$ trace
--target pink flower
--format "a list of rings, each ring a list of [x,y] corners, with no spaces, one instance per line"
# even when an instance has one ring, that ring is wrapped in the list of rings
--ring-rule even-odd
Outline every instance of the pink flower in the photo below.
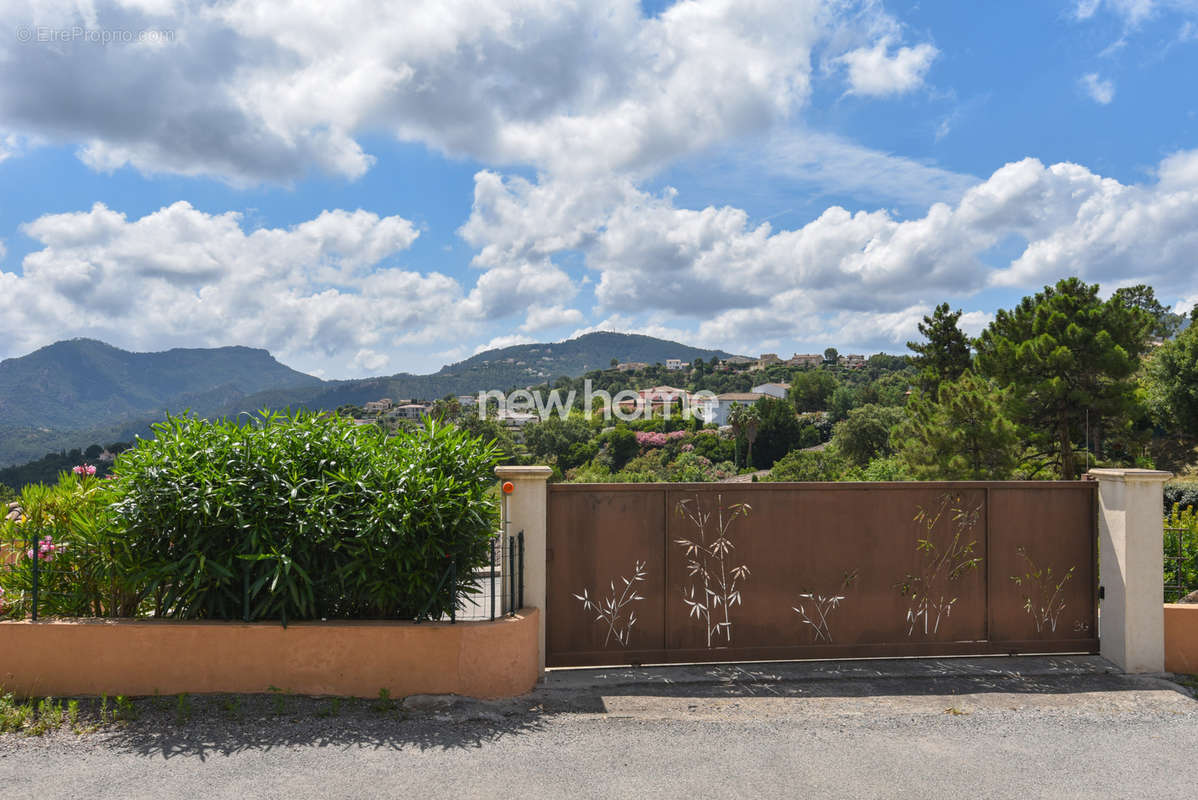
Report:
[[[681,448],[683,452],[690,452],[694,450],[694,445],[689,443],[683,444]]]
[[[65,545],[54,544],[52,536],[47,535],[41,541],[37,543],[37,557],[41,560],[48,561],[53,559],[57,552],[65,548]],[[26,550],[26,556],[31,559],[34,558],[34,549]]]
[[[78,475],[94,476],[96,473],[96,469],[95,465],[85,464],[74,466],[72,472]]]
[[[670,441],[675,441],[683,438],[687,436],[689,432],[680,430],[667,433],[653,432],[636,432],[636,441],[643,447],[661,447],[665,445]]]
[[[658,432],[637,432],[636,437],[637,443],[643,447],[661,447],[665,445],[667,441],[666,435]]]

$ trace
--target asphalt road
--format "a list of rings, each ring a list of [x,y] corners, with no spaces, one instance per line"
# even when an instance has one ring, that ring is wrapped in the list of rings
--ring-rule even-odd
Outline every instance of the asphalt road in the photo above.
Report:
[[[544,688],[521,700],[487,703],[416,698],[405,707],[381,710],[363,701],[328,717],[328,701],[289,698],[286,709],[252,700],[237,720],[221,713],[228,700],[196,698],[195,717],[183,722],[145,703],[140,719],[84,736],[0,737],[0,798],[324,798],[351,797],[477,798],[759,798],[766,797],[871,798],[1147,798],[1190,796],[1198,782],[1198,706],[1189,689],[1159,678],[1135,678],[1113,674],[1098,659],[992,659],[878,664],[683,668],[554,673]]]

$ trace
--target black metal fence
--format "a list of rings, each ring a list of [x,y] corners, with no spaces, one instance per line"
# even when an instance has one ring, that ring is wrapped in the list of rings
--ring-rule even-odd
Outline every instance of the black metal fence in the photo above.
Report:
[[[1164,532],[1164,598],[1167,603],[1175,602],[1192,592],[1198,590],[1198,542],[1192,531],[1185,527],[1165,527]]]
[[[417,617],[417,621],[446,621],[451,622],[492,620],[504,616],[513,616],[524,604],[524,532],[520,531],[514,535],[505,536],[497,531],[492,541],[489,564],[471,574],[471,580],[455,597],[450,612],[435,618],[425,610]],[[443,578],[443,585],[459,586],[452,564]]]
[[[80,571],[79,564],[102,564],[103,558],[89,559],[74,550],[67,564],[65,547],[79,546],[10,536],[0,541],[0,572],[5,573],[6,580],[0,582],[0,616],[37,620],[42,617],[100,617],[129,615],[113,611],[120,607],[120,597],[101,600],[106,594],[103,588],[104,576]],[[505,615],[513,615],[524,603],[524,532],[508,536],[497,532],[493,537],[488,564],[472,572],[469,581],[458,581],[455,564],[451,563],[440,577],[425,607],[416,617],[416,621],[463,621],[492,620]],[[246,599],[242,618],[249,622],[248,579],[245,586]],[[446,591],[451,593],[450,602],[444,602]],[[433,610],[448,608],[448,613]]]
[[[101,575],[82,573],[71,565],[64,566],[68,545],[49,538],[31,539],[11,536],[0,542],[0,570],[7,579],[0,583],[0,615],[32,618],[36,620],[42,616],[106,616],[105,609],[93,607],[84,598],[80,583],[87,582],[92,590],[89,595],[97,598],[103,595]],[[73,548],[70,555],[78,555]]]

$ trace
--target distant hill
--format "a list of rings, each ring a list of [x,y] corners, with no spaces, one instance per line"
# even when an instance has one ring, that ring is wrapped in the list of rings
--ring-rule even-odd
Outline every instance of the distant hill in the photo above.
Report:
[[[242,397],[281,386],[297,390],[322,384],[320,380],[280,364],[267,350],[242,347],[175,349],[153,353],[132,353],[92,339],[77,339],[55,343],[22,357],[0,361],[0,467],[42,456],[48,451],[126,439],[145,428],[145,419],[159,419],[167,412],[191,408],[200,413],[213,413],[234,404]]]
[[[169,412],[191,411],[206,416],[231,416],[263,408],[333,409],[346,404],[359,405],[382,397],[428,399],[493,389],[506,390],[609,367],[611,359],[657,363],[673,357],[688,361],[729,356],[724,351],[703,349],[642,335],[596,332],[563,342],[520,345],[487,351],[426,376],[402,373],[387,377],[326,382],[281,364],[265,350],[242,347],[175,349],[157,353],[131,353],[95,340],[81,339],[59,342],[22,357],[0,361],[0,467],[27,462],[54,451],[129,440]]]
[[[481,390],[507,390],[551,381],[562,376],[577,377],[589,371],[609,368],[613,358],[620,362],[635,361],[653,364],[676,358],[689,362],[697,358],[728,357],[725,351],[702,349],[643,335],[606,332],[596,332],[561,342],[518,345],[486,351],[463,361],[448,365],[430,375],[397,374],[388,377],[332,382],[304,391],[269,391],[243,399],[249,407],[305,406],[309,408],[332,409],[348,404],[357,405],[384,397],[432,400],[448,395],[474,394]]]
[[[131,353],[96,340],[76,339],[52,344],[25,356],[0,361],[0,423],[9,426],[76,428],[91,421],[111,421],[185,407],[215,409],[267,388],[314,386],[322,381],[282,365],[265,350],[242,347],[203,349],[175,349],[153,353]]]

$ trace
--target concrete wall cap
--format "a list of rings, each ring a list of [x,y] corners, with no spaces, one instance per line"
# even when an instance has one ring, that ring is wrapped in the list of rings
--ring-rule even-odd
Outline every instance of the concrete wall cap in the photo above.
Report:
[[[552,473],[552,469],[547,466],[499,466],[495,468],[495,474],[501,478],[548,478]]]
[[[1089,470],[1088,474],[1092,475],[1101,480],[1130,481],[1151,481],[1164,482],[1173,477],[1172,472],[1133,468],[1123,469],[1097,468]]]

